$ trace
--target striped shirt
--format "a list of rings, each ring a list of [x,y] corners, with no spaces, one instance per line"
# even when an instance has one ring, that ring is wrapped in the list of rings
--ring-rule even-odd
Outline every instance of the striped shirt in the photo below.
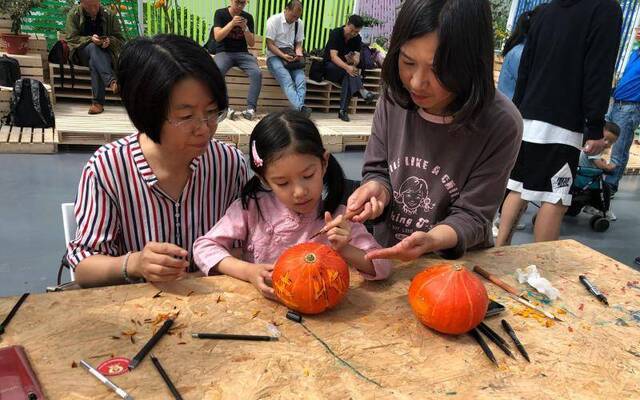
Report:
[[[93,255],[121,256],[130,251],[141,251],[148,241],[173,243],[191,252],[194,241],[208,231],[224,215],[227,208],[239,195],[247,179],[247,164],[242,154],[238,149],[213,140],[204,154],[192,160],[190,166],[192,173],[179,198],[176,202],[160,188],[156,177],[144,157],[137,133],[101,147],[88,162],[82,173],[74,209],[77,226],[75,238],[68,244],[67,258],[73,269],[84,259]],[[190,270],[196,270],[192,262]]]

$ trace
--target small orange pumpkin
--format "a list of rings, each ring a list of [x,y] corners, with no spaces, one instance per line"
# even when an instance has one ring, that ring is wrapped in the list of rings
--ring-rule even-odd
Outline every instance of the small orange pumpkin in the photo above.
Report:
[[[339,304],[346,294],[349,287],[349,271],[346,263],[341,256],[328,246],[318,243],[303,243],[294,246],[283,252],[275,264],[272,276],[273,287],[276,295],[287,307],[305,314],[315,314],[320,313]]]
[[[415,315],[423,324],[437,331],[448,334],[460,334],[465,333],[476,327],[484,319],[487,309],[489,300],[485,287],[479,278],[462,266],[442,263],[431,266],[415,276],[409,288],[408,299]]]

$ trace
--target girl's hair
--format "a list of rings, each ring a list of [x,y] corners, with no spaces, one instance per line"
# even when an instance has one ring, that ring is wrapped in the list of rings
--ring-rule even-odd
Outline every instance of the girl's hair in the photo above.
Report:
[[[518,19],[516,24],[511,34],[505,42],[502,54],[503,58],[514,47],[524,42],[529,32],[531,25],[532,17],[538,12],[538,7],[533,10],[522,13]]]
[[[259,176],[264,177],[267,166],[282,156],[285,151],[291,151],[297,154],[307,154],[315,156],[323,160],[325,151],[319,131],[313,122],[302,112],[291,110],[286,110],[269,114],[258,123],[251,133],[249,158],[251,169],[256,173],[247,183],[243,189],[241,197],[243,207],[247,210],[250,199],[257,200],[258,193],[269,191],[261,183]],[[334,212],[340,204],[345,190],[344,175],[342,168],[334,157],[330,154],[326,171],[323,179],[324,185],[322,208],[319,213],[319,217],[323,216],[325,211]]]
[[[417,109],[400,78],[398,62],[401,48],[406,42],[432,32],[437,33],[439,43],[433,61],[433,68],[438,79],[446,89],[454,94],[455,98],[448,111],[454,113],[454,125],[473,125],[473,121],[494,98],[495,92],[493,73],[494,46],[491,10],[488,0],[406,0],[399,13],[395,23],[390,41],[390,47],[384,62],[382,75],[385,88],[385,96],[388,101],[394,102],[407,109]]]

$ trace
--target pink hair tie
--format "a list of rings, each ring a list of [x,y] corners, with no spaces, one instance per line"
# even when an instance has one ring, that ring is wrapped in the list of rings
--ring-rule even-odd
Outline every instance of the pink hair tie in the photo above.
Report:
[[[252,154],[254,165],[259,168],[263,166],[263,161],[258,154],[256,146],[256,142],[255,139],[252,143]]]

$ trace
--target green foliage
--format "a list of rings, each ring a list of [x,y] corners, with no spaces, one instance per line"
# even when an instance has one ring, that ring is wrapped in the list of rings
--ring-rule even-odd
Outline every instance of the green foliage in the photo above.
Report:
[[[490,0],[493,19],[494,33],[494,45],[496,49],[502,49],[504,42],[509,35],[509,33],[506,28],[511,4],[511,0]]]
[[[12,33],[17,34],[21,32],[22,23],[23,19],[29,15],[34,8],[39,6],[42,0],[0,0],[0,9],[5,14],[9,16],[12,21],[12,25],[11,29]]]
[[[365,27],[371,27],[383,24],[383,21],[380,20],[368,15],[364,14],[360,16],[363,18],[364,26]]]

